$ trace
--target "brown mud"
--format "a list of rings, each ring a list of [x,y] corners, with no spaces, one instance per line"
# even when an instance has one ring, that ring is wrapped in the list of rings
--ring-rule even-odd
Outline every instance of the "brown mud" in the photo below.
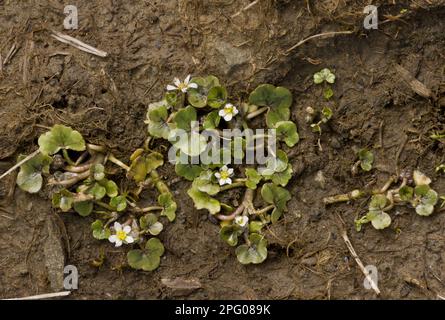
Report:
[[[18,154],[33,152],[38,136],[53,124],[62,123],[79,130],[89,142],[107,145],[122,159],[127,160],[132,151],[143,143],[146,135],[145,114],[148,103],[159,100],[166,85],[176,76],[215,74],[236,98],[242,99],[258,84],[266,82],[290,88],[294,97],[292,118],[297,122],[301,140],[290,152],[295,174],[289,186],[292,196],[287,215],[266,233],[270,244],[268,259],[262,265],[244,266],[238,263],[233,250],[219,239],[219,227],[208,221],[206,212],[196,210],[186,193],[188,182],[172,180],[175,176],[172,166],[166,165],[161,172],[170,185],[180,205],[177,220],[160,235],[167,249],[159,269],[149,274],[125,268],[126,250],[92,238],[90,228],[92,218],[82,218],[74,214],[58,214],[44,197],[26,194],[14,187],[14,174],[0,182],[0,298],[15,297],[51,292],[53,270],[64,258],[54,252],[63,245],[66,264],[76,265],[79,271],[79,289],[70,296],[75,299],[149,299],[172,298],[203,299],[373,299],[376,295],[363,287],[363,276],[341,238],[340,216],[344,222],[351,241],[364,263],[378,266],[381,298],[400,299],[435,299],[437,294],[445,295],[445,214],[438,212],[427,218],[418,216],[408,209],[399,209],[390,228],[380,232],[367,225],[357,234],[353,220],[366,210],[366,200],[324,207],[321,198],[359,188],[381,186],[389,176],[404,168],[417,168],[433,178],[433,187],[441,194],[445,193],[445,176],[435,173],[435,167],[445,161],[444,145],[429,138],[431,132],[445,130],[445,1],[374,1],[379,7],[380,29],[367,31],[362,28],[363,8],[372,1],[324,0],[319,1],[261,0],[249,9],[236,14],[251,1],[214,0],[114,1],[77,1],[80,21],[78,30],[65,32],[63,28],[63,1],[16,1],[0,0],[0,54],[4,60],[13,45],[18,49],[4,65],[0,75],[0,172],[14,164]],[[337,76],[334,99],[328,103],[335,113],[319,140],[304,121],[306,107],[321,108],[325,105],[320,86],[313,86],[312,75],[324,67],[329,67]],[[107,58],[95,57],[52,39],[50,29],[64,32],[109,53]],[[376,158],[374,169],[369,173],[351,174],[357,148],[372,148]],[[432,98],[420,97],[405,83],[395,68],[400,65],[432,91]],[[168,288],[161,279],[194,279],[200,282],[201,289]],[[288,52],[293,45],[314,34],[346,30],[353,34],[314,39]],[[91,263],[103,253],[107,256],[101,268],[95,268]],[[315,180],[321,171],[325,181]],[[397,17],[403,8],[407,10],[403,17]]]

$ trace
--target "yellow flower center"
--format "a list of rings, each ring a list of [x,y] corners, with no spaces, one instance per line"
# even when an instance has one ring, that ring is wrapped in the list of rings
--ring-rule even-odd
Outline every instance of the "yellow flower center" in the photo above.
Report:
[[[117,231],[116,235],[118,239],[123,241],[124,240],[126,239],[127,235],[122,229],[121,231]]]
[[[178,85],[178,89],[181,90],[187,88],[187,85],[185,83],[181,83]]]
[[[226,171],[222,171],[220,172],[221,178],[222,179],[226,179],[230,177],[230,174]]]
[[[225,107],[224,110],[226,114],[232,114],[233,112],[233,106],[227,106],[229,107]]]

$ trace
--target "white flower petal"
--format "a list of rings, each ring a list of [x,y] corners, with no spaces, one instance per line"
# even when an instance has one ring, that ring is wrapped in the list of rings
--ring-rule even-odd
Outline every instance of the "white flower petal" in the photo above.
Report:
[[[222,117],[223,117],[227,114],[226,113],[224,109],[220,109],[222,110],[219,110],[218,115]]]
[[[198,84],[194,83],[190,83],[189,82],[188,87],[191,88],[197,89],[198,88]]]
[[[215,175],[216,178],[219,179],[221,178],[221,174],[218,172],[216,172]]]
[[[232,179],[230,178],[226,178],[225,180],[225,184],[232,184]]]
[[[127,234],[131,232],[131,226],[127,225],[123,228],[123,231]]]
[[[115,245],[115,247],[119,247],[122,246],[123,242],[119,239],[117,239]]]
[[[225,179],[219,179],[219,185],[221,186],[225,184]]]
[[[234,105],[230,103],[226,103],[225,106],[225,108],[232,108],[233,106]]]
[[[130,244],[134,242],[134,238],[131,236],[127,236],[125,240],[126,242],[126,243]]]
[[[169,91],[173,91],[179,89],[175,86],[171,85],[167,85],[167,90]]]
[[[180,90],[184,93],[188,92],[187,91],[187,87],[185,87]]]
[[[233,117],[234,116],[230,113],[228,114],[227,114],[223,117],[225,121],[230,121]]]
[[[235,115],[239,113],[239,110],[235,107],[233,107],[233,113],[232,111],[233,115]]]
[[[189,84],[191,76],[190,74],[185,78],[184,83],[185,84],[187,84],[185,85]]]
[[[123,230],[122,229],[122,225],[118,222],[115,222],[114,224],[114,228],[116,232],[119,231]]]
[[[228,169],[227,165],[223,165],[220,170],[221,171],[227,171]]]
[[[178,78],[174,78],[174,81],[173,81],[176,86],[178,87],[181,83],[181,82]]]
[[[107,239],[112,243],[113,243],[117,241],[117,236],[116,235],[112,235]]]
[[[227,171],[228,174],[231,175],[233,174],[234,170],[233,168],[228,168]]]

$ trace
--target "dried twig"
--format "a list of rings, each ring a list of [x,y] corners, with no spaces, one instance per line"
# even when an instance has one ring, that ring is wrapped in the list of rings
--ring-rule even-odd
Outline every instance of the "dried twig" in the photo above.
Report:
[[[104,51],[95,48],[85,43],[70,36],[61,33],[56,31],[52,31],[53,34],[51,36],[57,40],[61,42],[72,46],[82,51],[102,57],[104,57],[108,56],[108,53]]]
[[[285,51],[285,54],[289,54],[292,51],[306,42],[310,40],[315,38],[322,37],[333,36],[341,34],[351,34],[355,32],[353,31],[337,31],[335,32],[328,32],[314,35],[309,37],[305,39],[300,41]]]
[[[348,249],[355,260],[360,269],[365,276],[367,280],[370,284],[372,288],[378,296],[381,293],[377,285],[366,270],[362,262],[358,256],[347,235],[347,231],[343,228],[342,233],[342,237]]]
[[[20,161],[8,170],[5,172],[0,176],[0,180],[12,172],[16,169],[20,167],[20,166],[28,161],[38,154],[41,151],[38,149],[26,157],[22,160]]]
[[[243,8],[239,11],[231,16],[231,18],[234,18],[238,16],[245,11],[249,9],[255,5],[260,1],[258,0],[256,0],[254,1],[248,5]]]
[[[19,48],[18,47],[16,43],[14,43],[6,56],[3,62],[3,66],[4,66],[9,63],[13,56],[15,55]]]
[[[428,89],[425,85],[415,78],[404,68],[398,64],[396,64],[395,67],[396,70],[403,79],[410,87],[411,89],[419,95],[425,98],[429,98],[432,97],[432,93],[430,89]]]
[[[62,297],[70,295],[71,291],[64,291],[60,292],[54,293],[43,294],[25,297],[20,298],[16,298],[4,299],[2,300],[37,300],[51,298],[58,297]]]

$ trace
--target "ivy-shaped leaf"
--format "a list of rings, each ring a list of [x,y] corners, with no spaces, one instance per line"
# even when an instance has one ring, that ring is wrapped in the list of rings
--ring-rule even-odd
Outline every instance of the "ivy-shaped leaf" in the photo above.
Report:
[[[276,126],[276,131],[277,137],[280,141],[284,141],[288,147],[292,147],[299,142],[299,137],[295,123],[291,121],[280,121],[275,124]]]
[[[144,250],[137,249],[129,251],[127,254],[127,260],[129,265],[133,268],[138,270],[151,271],[155,270],[159,266],[160,262],[160,258],[164,253],[165,250],[163,245],[158,238],[152,238],[147,241]]]
[[[194,89],[189,89],[187,96],[188,102],[193,106],[197,108],[202,108],[206,106],[208,102],[208,96],[211,89],[215,87],[219,87],[220,83],[218,79],[214,76],[209,76],[205,77],[195,77],[191,79],[191,82],[198,84],[198,88]]]
[[[43,181],[42,173],[49,173],[49,166],[52,162],[52,158],[46,155],[40,153],[35,156],[20,166],[20,170],[17,176],[17,185],[23,190],[30,193],[37,193],[41,189]],[[21,154],[18,158],[18,161],[21,161],[26,157]]]
[[[273,183],[280,186],[285,187],[288,183],[292,177],[293,170],[291,164],[288,164],[286,169],[284,171],[280,172],[276,172],[273,174],[269,176],[263,176],[268,180],[272,180]]]
[[[366,149],[362,149],[358,151],[358,156],[360,161],[360,165],[363,170],[365,171],[369,171],[373,168],[372,167],[374,160],[374,156],[372,152]]]
[[[99,163],[100,164],[94,164],[90,169],[94,179],[97,181],[103,180],[105,177],[105,169],[104,165]]]
[[[216,86],[212,88],[211,88],[208,94],[207,99],[207,103],[210,107],[215,108],[219,108],[225,104],[227,99],[227,89],[221,86]]]
[[[255,169],[251,168],[247,168],[245,171],[246,177],[247,177],[246,186],[250,189],[256,189],[258,184],[262,179],[262,177]]]
[[[94,238],[100,240],[108,239],[110,237],[111,233],[110,229],[105,227],[102,221],[100,220],[96,220],[91,224],[91,228],[93,235]]]
[[[439,198],[437,192],[429,187],[428,185],[419,185],[414,188],[414,193],[419,202],[415,205],[416,213],[422,216],[427,216],[431,215],[434,211],[434,207],[437,203]]]
[[[45,155],[52,155],[56,153],[62,149],[78,151],[84,151],[86,148],[85,142],[81,134],[69,127],[62,125],[54,125],[51,130],[41,135],[38,140],[39,148],[40,152]]]
[[[200,176],[196,178],[193,182],[192,187],[197,190],[204,192],[210,195],[216,195],[220,190],[220,186],[212,181],[214,177],[214,173],[210,170],[206,170],[201,172]]]
[[[144,149],[137,149],[130,158],[131,162],[130,169],[127,174],[128,177],[133,179],[137,182],[141,182],[145,180],[147,175],[152,171],[156,169],[164,164],[163,156],[157,152],[151,152],[147,154],[146,152],[140,150]]]
[[[187,192],[194,202],[195,208],[199,210],[202,209],[207,209],[210,213],[211,214],[215,214],[221,211],[221,205],[219,201],[211,197],[206,193],[198,190],[192,187]]]
[[[124,211],[127,207],[127,203],[126,198],[124,195],[119,195],[121,196],[117,196],[110,199],[109,205],[113,208],[118,212],[120,212]]]
[[[67,212],[71,209],[74,202],[74,194],[73,194],[69,191],[65,189],[63,189],[58,192],[53,194],[52,199],[52,203],[55,208],[60,208],[63,212]]]
[[[267,240],[261,235],[256,233],[252,233],[249,237],[250,244],[246,244],[238,246],[235,253],[236,253],[238,261],[243,264],[258,264],[263,262],[267,257]]]
[[[165,100],[159,102],[150,104],[148,108],[147,114],[147,118],[145,122],[148,124],[148,131],[151,136],[166,139],[168,138],[170,131],[170,127],[167,122],[168,116],[169,116],[168,109],[167,105]]]
[[[81,216],[85,217],[90,215],[93,210],[94,205],[92,201],[81,201],[77,202],[74,202],[73,205],[73,209]]]
[[[273,204],[275,208],[272,213],[271,218],[272,223],[276,222],[282,214],[282,212],[287,210],[287,203],[291,198],[289,191],[283,188],[272,183],[267,183],[262,186],[261,193],[263,199],[266,203]]]
[[[198,177],[203,170],[201,166],[187,163],[188,164],[182,164],[178,162],[178,163],[175,164],[175,172],[180,176],[190,181],[192,181],[197,177]]]
[[[159,222],[157,216],[154,214],[150,213],[141,217],[139,221],[140,221],[140,225],[141,229],[146,230],[152,235],[155,236],[159,234],[163,229],[163,224]]]
[[[160,195],[159,194],[158,201],[159,205],[160,205],[164,208],[162,212],[161,211],[161,215],[166,216],[170,222],[174,221],[176,216],[177,205],[173,198],[173,196],[169,193],[165,193]]]
[[[221,118],[218,113],[218,110],[214,110],[206,115],[204,118],[203,123],[203,128],[206,130],[214,129],[218,127],[220,123]]]
[[[243,232],[243,228],[236,224],[230,224],[232,225],[227,225],[222,227],[220,230],[220,235],[221,239],[231,246],[236,246],[238,243],[238,238]]]
[[[383,229],[387,227],[391,224],[391,217],[387,213],[383,211],[388,203],[388,200],[385,195],[379,194],[372,196],[369,206],[369,210],[366,216],[366,220],[371,222],[374,228],[378,230]]]

